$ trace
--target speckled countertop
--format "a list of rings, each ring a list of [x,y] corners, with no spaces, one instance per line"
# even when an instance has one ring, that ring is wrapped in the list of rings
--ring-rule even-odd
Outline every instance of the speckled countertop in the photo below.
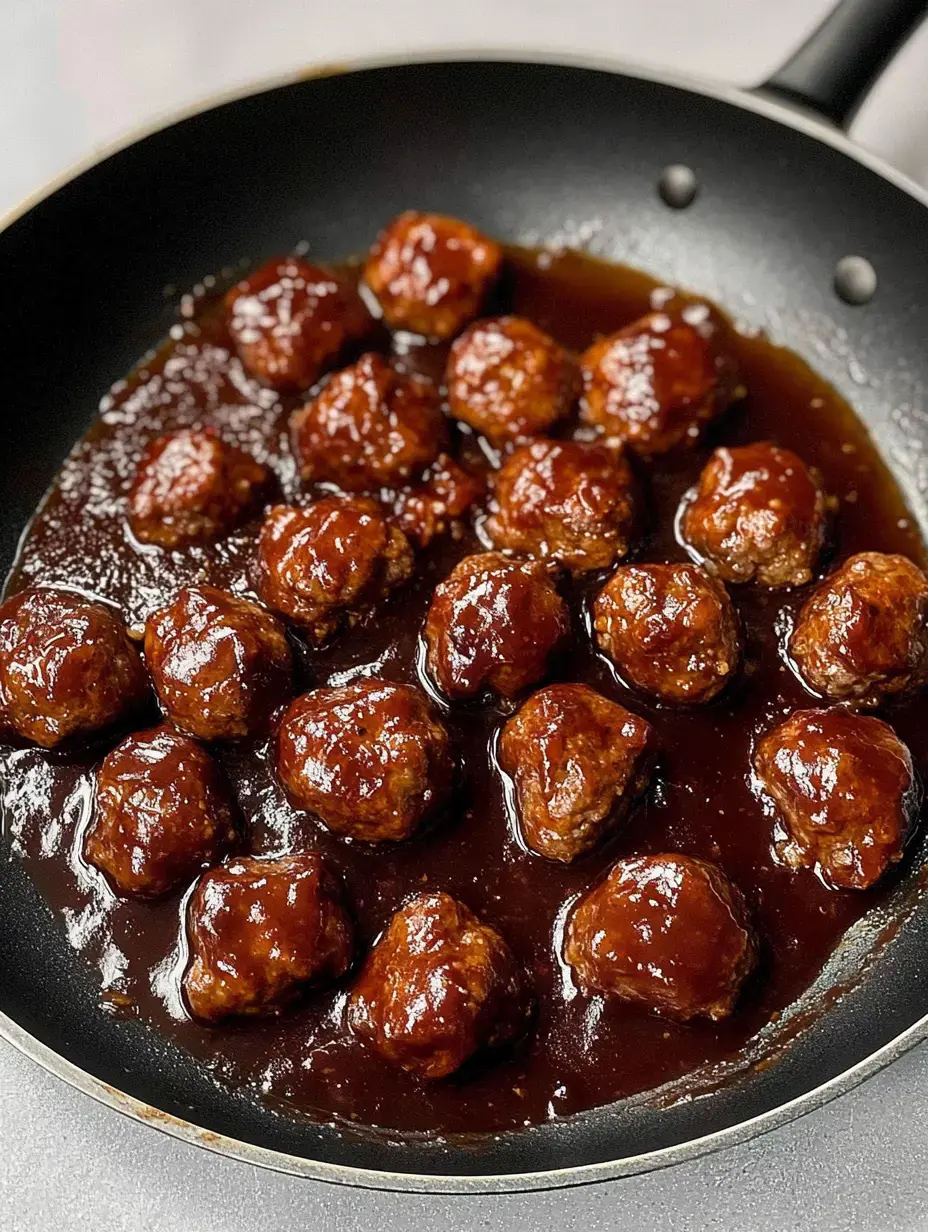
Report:
[[[503,1197],[435,1198],[343,1189],[274,1174],[196,1150],[92,1103],[0,1042],[0,1230],[69,1232],[77,1228],[225,1232],[256,1227],[427,1232],[472,1229],[581,1229],[585,1232],[707,1229],[767,1230],[928,1229],[928,1048],[916,1050],[854,1092],[796,1123],[738,1148],[647,1176],[583,1189]],[[0,212],[76,161],[141,124],[220,91],[322,63],[425,49],[486,48],[603,55],[746,85],[762,79],[830,6],[825,0],[576,0],[470,0],[463,6],[419,0],[261,0],[3,0],[0,9]],[[928,184],[928,25],[894,63],[854,124],[854,137]]]

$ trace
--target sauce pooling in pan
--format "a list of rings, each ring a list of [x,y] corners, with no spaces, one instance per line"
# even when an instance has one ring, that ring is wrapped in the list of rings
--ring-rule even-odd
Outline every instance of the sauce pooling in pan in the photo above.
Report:
[[[2,751],[6,831],[79,952],[97,967],[103,1000],[115,1014],[136,1016],[201,1058],[219,1079],[314,1117],[413,1131],[478,1132],[535,1123],[613,1101],[736,1057],[752,1037],[807,989],[844,933],[886,890],[835,891],[808,869],[789,869],[774,855],[774,823],[751,790],[752,759],[758,736],[816,703],[784,661],[779,643],[811,589],[730,588],[742,632],[743,662],[735,682],[702,707],[663,704],[627,687],[590,640],[590,607],[608,572],[565,572],[558,589],[567,601],[572,635],[552,660],[549,681],[586,684],[651,724],[661,754],[652,787],[610,839],[565,864],[530,853],[517,835],[497,757],[500,728],[516,707],[506,700],[455,703],[442,711],[459,769],[454,791],[410,840],[392,845],[349,841],[291,805],[274,774],[274,741],[263,736],[210,746],[228,782],[243,831],[241,851],[256,855],[318,853],[345,884],[360,962],[401,904],[415,894],[449,894],[498,930],[531,979],[537,1004],[531,1029],[497,1053],[478,1055],[449,1077],[430,1081],[392,1064],[345,1026],[351,976],[313,993],[278,1017],[229,1020],[207,1027],[188,1015],[178,982],[188,958],[180,924],[189,896],[187,886],[153,902],[116,897],[83,855],[96,768],[120,734],[64,751],[9,745]],[[253,564],[263,505],[306,498],[287,424],[306,396],[273,390],[249,377],[237,357],[220,299],[208,297],[189,305],[168,341],[104,399],[98,420],[67,460],[23,541],[6,593],[37,585],[70,587],[120,606],[130,628],[173,599],[180,587],[204,583],[255,599]],[[618,858],[677,851],[718,865],[742,893],[759,938],[758,962],[729,1018],[682,1021],[577,989],[560,957],[565,906],[598,882]],[[730,347],[748,394],[711,425],[702,444],[631,463],[645,494],[633,532],[624,512],[616,536],[630,536],[630,563],[688,561],[675,530],[678,509],[715,447],[771,440],[816,469],[837,505],[833,529],[815,576],[857,552],[901,553],[923,566],[924,547],[898,490],[850,407],[797,358],[760,338],[733,334]],[[205,426],[255,460],[248,483],[271,477],[255,505],[249,488],[236,529],[212,542],[162,546],[129,529],[126,500],[141,456],[161,433]],[[297,692],[376,678],[420,687],[421,633],[433,592],[462,558],[488,548],[482,514],[457,537],[439,536],[418,553],[411,579],[385,587],[374,614],[317,647],[309,635],[293,633]],[[580,256],[509,250],[489,311],[525,316],[567,349],[578,351],[667,302],[667,294],[642,274]],[[376,344],[400,373],[440,380],[450,346],[380,329]],[[911,751],[916,771],[928,765],[928,704],[918,695],[880,711]],[[498,463],[499,440],[482,448],[474,431],[454,426],[448,447],[474,472]],[[325,293],[350,296],[354,274],[344,269]]]

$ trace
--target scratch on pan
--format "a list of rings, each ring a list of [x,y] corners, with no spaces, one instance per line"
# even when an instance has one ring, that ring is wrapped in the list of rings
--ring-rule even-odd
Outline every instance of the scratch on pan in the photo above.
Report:
[[[223,1141],[223,1136],[148,1105],[105,1083],[101,1083],[117,1107],[146,1122],[168,1129],[181,1129],[185,1136],[192,1134],[205,1146],[217,1145]]]

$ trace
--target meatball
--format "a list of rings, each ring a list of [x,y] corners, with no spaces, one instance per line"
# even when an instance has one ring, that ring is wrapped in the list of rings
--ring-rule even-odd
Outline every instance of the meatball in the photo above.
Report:
[[[215,861],[236,835],[228,794],[215,762],[196,741],[166,725],[130,736],[106,756],[97,773],[95,816],[84,845],[86,859],[103,872],[120,893],[145,898],[157,897],[192,879],[204,865]]]
[[[687,564],[651,564],[621,566],[598,594],[593,606],[593,624],[598,644],[629,684],[661,700],[673,703],[705,703],[717,695],[737,671],[740,656],[738,619],[725,587],[698,566]]]
[[[222,740],[245,736],[262,728],[270,714],[289,692],[293,660],[284,629],[278,620],[256,604],[208,585],[182,589],[173,602],[147,618],[144,643],[145,655],[165,716],[181,729],[204,740]]]
[[[395,219],[379,236],[371,249],[364,268],[364,279],[379,301],[384,320],[392,329],[403,329],[437,340],[450,338],[476,315],[498,274],[502,259],[500,246],[463,221],[441,215],[406,211]]]
[[[110,726],[139,710],[150,697],[149,683],[141,660],[117,610],[65,589],[43,588],[23,591],[0,605],[0,710],[4,723],[24,738],[50,749],[72,736],[84,735]]]
[[[325,497],[305,507],[275,506],[266,515],[257,545],[256,592],[269,607],[302,627],[314,642],[320,643],[341,626],[354,624],[364,611],[409,577],[413,566],[413,553],[403,533],[388,524],[380,507],[368,498]]]
[[[909,750],[885,722],[841,708],[797,712],[759,741],[753,761],[758,785],[774,803],[787,832],[776,842],[777,854],[789,866],[814,868],[826,883],[835,888],[864,889],[874,884],[892,863],[901,858],[904,840],[919,811],[920,795]]]
[[[347,277],[313,265],[298,257],[272,259],[236,286],[226,296],[228,327],[243,365],[250,374],[277,390],[291,392],[308,388],[350,348],[369,332],[372,322],[352,282]]]
[[[198,884],[189,905],[187,922],[190,962],[182,984],[190,1011],[197,1018],[211,1023],[233,1015],[265,1015],[279,1012],[309,985],[334,981],[346,972],[353,956],[353,928],[344,904],[340,883],[316,853],[278,857],[242,857],[206,872]]]
[[[513,315],[476,321],[451,345],[445,376],[450,414],[483,434],[496,445],[540,435],[569,413],[579,388],[579,373],[573,356],[530,321]]]
[[[717,866],[697,858],[676,854],[640,856],[616,861],[603,881],[579,899],[567,922],[564,957],[582,991],[646,1006],[651,1010],[685,1021],[700,1015],[717,1021],[730,1014],[742,984],[756,963],[756,944],[740,892]]]
[[[291,417],[293,440],[303,479],[309,482],[333,482],[346,491],[358,492],[405,484],[436,459],[445,440],[446,426],[434,385],[419,376],[400,376],[383,356],[368,352],[350,367],[335,374],[315,398]]]
[[[583,389],[580,406],[581,421],[599,428],[609,437],[620,439],[645,456],[666,452],[681,444],[695,444],[707,423],[723,413],[737,392],[732,361],[720,345],[721,326],[704,306],[695,305],[680,314],[652,313],[591,345],[580,359]]]
[[[285,713],[278,734],[278,774],[294,807],[315,813],[329,829],[349,837],[376,842],[406,840],[449,794],[453,770],[450,740],[443,726],[436,720],[423,693],[414,687],[368,679],[338,687],[317,689],[293,701]]]
[[[655,732],[647,722],[580,683],[548,686],[535,693],[503,727],[499,745],[499,763],[515,782],[517,814],[523,839],[530,849],[552,860],[569,862],[593,848],[605,834],[617,826],[648,782],[654,759]]]
[[[438,689],[451,699],[470,698],[485,688],[510,698],[545,675],[550,654],[569,631],[569,611],[557,591],[548,568],[540,561],[510,559],[499,553],[490,552],[464,558],[435,590],[425,625],[428,670]]]
[[[483,478],[466,471],[448,454],[442,453],[423,475],[420,482],[402,490],[394,501],[394,513],[399,526],[406,536],[420,548],[425,548],[437,537],[447,534],[456,536],[462,528],[462,520],[484,493],[485,485]]]
[[[487,524],[488,535],[498,547],[556,560],[574,572],[608,568],[627,553],[635,514],[634,477],[622,453],[599,443],[540,440],[518,449],[496,475],[493,510]]]
[[[684,539],[696,557],[724,581],[739,583],[753,581],[768,587],[797,586],[809,582],[824,541],[829,504],[817,472],[809,468],[792,452],[770,443],[755,443],[748,446],[716,449],[701,475],[694,496],[684,505],[681,527]]]
[[[268,482],[268,471],[246,453],[224,442],[213,429],[185,429],[159,437],[150,444],[141,457],[129,498],[129,524],[137,540],[170,549],[210,539],[233,528],[247,509],[254,504],[257,492]]]
[[[905,693],[924,683],[928,673],[928,578],[906,557],[870,552],[852,556],[816,590],[801,610],[789,644],[790,655],[805,682],[816,693],[836,700],[853,699],[868,705],[878,705],[884,698]]]
[[[364,964],[348,1002],[349,1026],[389,1061],[427,1080],[445,1077],[455,1071],[478,1050],[503,1045],[524,1032],[531,1014],[532,1002],[524,972],[501,935],[445,892],[423,893],[410,899],[394,916]]]

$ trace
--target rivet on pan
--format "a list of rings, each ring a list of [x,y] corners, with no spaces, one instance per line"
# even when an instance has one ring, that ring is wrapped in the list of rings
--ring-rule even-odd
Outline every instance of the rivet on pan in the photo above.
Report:
[[[849,255],[840,259],[836,264],[834,276],[834,288],[838,296],[850,305],[863,305],[871,300],[877,288],[878,279],[873,266],[867,259],[854,255]]]
[[[699,185],[695,174],[691,168],[682,164],[672,164],[664,168],[658,182],[658,191],[663,201],[673,209],[686,209],[696,197]]]

